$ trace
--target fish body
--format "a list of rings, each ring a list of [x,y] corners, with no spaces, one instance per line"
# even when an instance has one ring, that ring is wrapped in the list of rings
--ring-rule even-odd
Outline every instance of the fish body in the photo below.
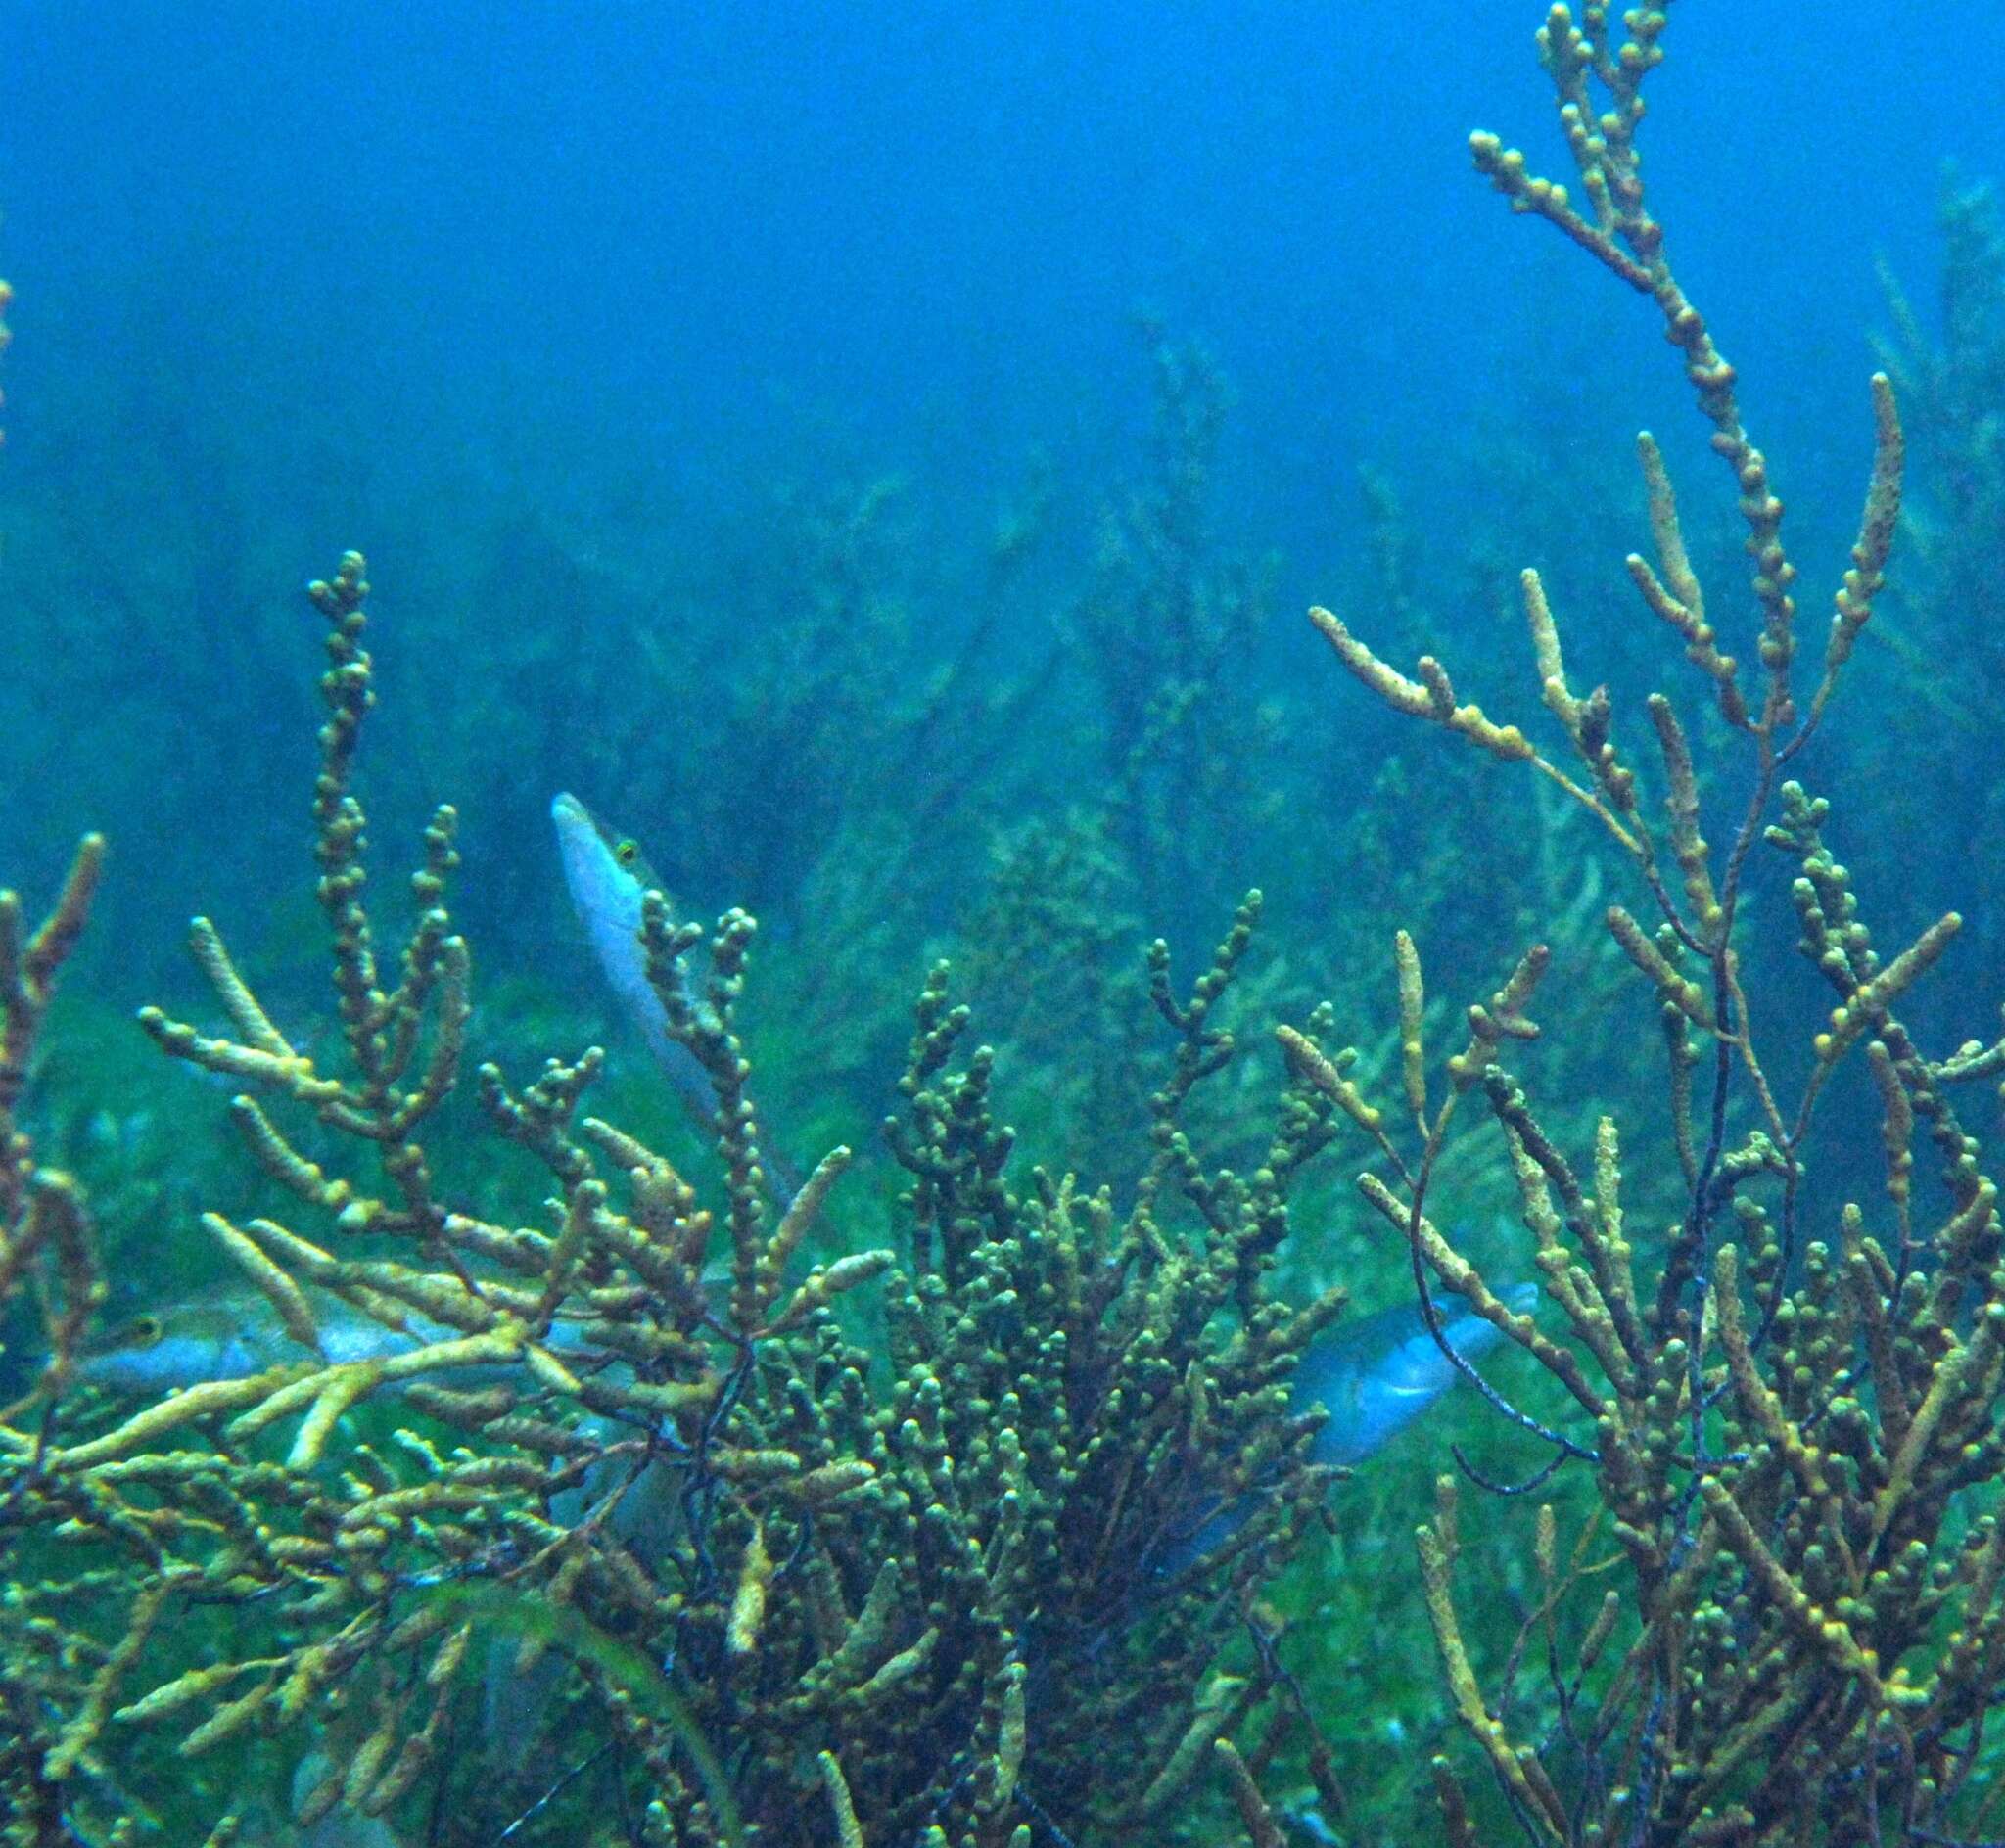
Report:
[[[662,1001],[649,978],[641,934],[645,894],[663,888],[633,840],[616,836],[580,800],[566,792],[552,799],[551,812],[567,885],[597,960],[628,1017],[632,1021],[692,1121],[710,1135],[718,1130],[718,1100],[709,1076],[696,1056],[671,1033]],[[760,1149],[769,1189],[782,1206],[799,1193],[800,1176],[790,1163],[768,1142]],[[701,1017],[705,1005],[683,985],[682,997]]]
[[[283,1363],[319,1358],[293,1339],[266,1299],[253,1289],[222,1289],[133,1318],[80,1363],[81,1377],[116,1394],[155,1396],[199,1384],[246,1377]],[[346,1360],[380,1358],[417,1342],[340,1305],[355,1325],[345,1328],[338,1314],[318,1315],[323,1358]]]
[[[1439,1400],[1460,1378],[1459,1369],[1444,1355],[1416,1304],[1405,1304],[1361,1318],[1341,1320],[1319,1335],[1299,1359],[1294,1372],[1291,1409],[1297,1417],[1324,1410],[1329,1415],[1310,1443],[1308,1461],[1319,1464],[1352,1466],[1378,1451]],[[1238,1532],[1258,1504],[1253,1495],[1201,1502],[1191,1523],[1167,1530],[1149,1548],[1146,1570],[1159,1582],[1194,1566]],[[1464,1362],[1472,1362],[1493,1349],[1502,1338],[1501,1331],[1481,1317],[1436,1304],[1442,1338]],[[1536,1286],[1526,1283],[1506,1292],[1504,1300],[1515,1314],[1528,1314],[1536,1301]]]
[[[581,801],[565,791],[552,800],[551,812],[567,886],[597,961],[613,991],[685,1107],[701,1124],[713,1122],[717,1105],[707,1076],[695,1056],[671,1035],[662,1003],[648,978],[641,937],[644,894],[660,886],[632,841],[613,836]]]
[[[1417,1305],[1408,1304],[1353,1320],[1340,1320],[1314,1343],[1299,1361],[1294,1377],[1294,1409],[1298,1414],[1324,1408],[1329,1415],[1310,1447],[1312,1462],[1346,1465],[1363,1459],[1391,1440],[1454,1384],[1459,1374],[1426,1326]],[[1436,1312],[1446,1342],[1463,1360],[1471,1362],[1492,1350],[1503,1336],[1492,1323],[1470,1313],[1439,1305]],[[1535,1286],[1521,1283],[1503,1299],[1515,1315],[1528,1313],[1536,1299]]]
[[[337,1298],[313,1290],[309,1295],[319,1341],[317,1351],[295,1340],[266,1297],[253,1287],[227,1286],[137,1317],[110,1333],[79,1364],[80,1377],[115,1394],[155,1397],[198,1384],[247,1377],[278,1365],[312,1361],[341,1363],[381,1360],[456,1336],[460,1331],[405,1310],[402,1328],[391,1327]],[[569,1332],[561,1321],[551,1329],[550,1345],[563,1347]],[[459,1368],[455,1375],[487,1369]]]

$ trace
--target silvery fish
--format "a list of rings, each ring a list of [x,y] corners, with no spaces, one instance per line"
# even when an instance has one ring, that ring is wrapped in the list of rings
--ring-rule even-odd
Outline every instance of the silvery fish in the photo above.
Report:
[[[1310,1447],[1312,1462],[1353,1464],[1376,1452],[1454,1384],[1458,1374],[1423,1324],[1417,1306],[1404,1305],[1354,1320],[1341,1320],[1316,1339],[1295,1368],[1293,1409],[1299,1414],[1326,1408],[1329,1415]],[[243,1377],[284,1363],[311,1357],[286,1331],[271,1304],[255,1288],[228,1288],[139,1317],[112,1335],[81,1363],[82,1377],[115,1393],[151,1396],[204,1382]],[[323,1358],[333,1363],[380,1359],[448,1336],[452,1332],[413,1312],[405,1315],[406,1331],[398,1331],[316,1291],[314,1303]],[[1438,1311],[1445,1338],[1462,1359],[1472,1361],[1491,1351],[1503,1337],[1488,1320],[1444,1307]],[[1537,1291],[1527,1282],[1504,1293],[1514,1314],[1530,1313]],[[567,1346],[567,1329],[561,1321],[551,1330],[551,1346]]]
[[[339,1363],[380,1360],[450,1337],[458,1332],[409,1310],[404,1313],[405,1329],[396,1329],[319,1291],[309,1292],[320,1339],[318,1356],[295,1340],[267,1299],[254,1287],[230,1287],[133,1318],[99,1341],[78,1366],[79,1377],[114,1394],[154,1398],[195,1385],[249,1376],[278,1365],[316,1358]],[[666,1471],[655,1470],[625,1493],[611,1526],[645,1560],[652,1561],[672,1531],[674,1488]],[[608,1484],[597,1476],[552,1500],[558,1518],[575,1523]],[[575,1326],[560,1319],[548,1331],[546,1345],[560,1351],[576,1350],[580,1337]],[[444,1369],[438,1378],[504,1377],[508,1368],[486,1363]],[[608,1431],[600,1420],[587,1420],[588,1427]]]
[[[402,1328],[394,1327],[316,1288],[307,1292],[319,1337],[317,1350],[296,1342],[263,1293],[249,1285],[226,1285],[157,1312],[140,1314],[93,1342],[77,1367],[80,1378],[116,1394],[153,1397],[198,1384],[247,1377],[278,1365],[315,1360],[337,1364],[381,1360],[459,1336],[462,1332],[406,1308],[401,1314]],[[560,1351],[576,1348],[580,1338],[576,1325],[559,1318],[550,1328],[544,1345]],[[485,1363],[443,1369],[454,1380],[500,1375],[506,1368]]]
[[[309,1799],[329,1777],[341,1771],[325,1745],[316,1744],[297,1764],[283,1817],[273,1813],[280,1805],[255,1803],[247,1813],[241,1832],[234,1837],[238,1848],[401,1848],[402,1838],[380,1817],[367,1817],[341,1805],[306,1823],[301,1820]]]
[[[1309,1458],[1316,1463],[1351,1464],[1376,1452],[1440,1397],[1460,1376],[1425,1325],[1417,1305],[1407,1303],[1356,1320],[1341,1320],[1306,1351],[1294,1375],[1294,1409],[1299,1413],[1326,1407],[1330,1415],[1312,1443]],[[1447,1344],[1466,1362],[1490,1352],[1503,1337],[1494,1325],[1475,1315],[1437,1303],[1437,1315]],[[1536,1287],[1526,1282],[1505,1292],[1503,1300],[1515,1315],[1529,1314],[1536,1300]]]
[[[552,800],[551,810],[567,885],[595,954],[608,981],[693,1121],[708,1132],[715,1132],[718,1104],[709,1078],[695,1056],[670,1034],[665,1010],[647,976],[645,951],[640,941],[644,895],[663,888],[633,838],[614,835],[577,797],[563,791]],[[768,1144],[760,1150],[771,1190],[783,1204],[799,1191],[799,1174]],[[701,1017],[704,1003],[684,988],[685,997]]]
[[[289,1334],[269,1301],[254,1287],[225,1287],[133,1318],[109,1333],[80,1363],[80,1377],[117,1394],[153,1396],[198,1384],[246,1377],[280,1364],[317,1358]],[[448,1337],[454,1332],[412,1312],[405,1315],[406,1332],[397,1331],[340,1301],[314,1293],[313,1306],[320,1338],[319,1358],[335,1363],[381,1359]]]
[[[1328,1418],[1311,1442],[1307,1459],[1316,1464],[1354,1465],[1379,1450],[1450,1390],[1461,1375],[1426,1325],[1417,1304],[1402,1304],[1358,1319],[1342,1319],[1319,1335],[1298,1361],[1293,1379],[1291,1410],[1297,1417],[1326,1409]],[[1148,1570],[1162,1580],[1197,1563],[1241,1529],[1256,1505],[1250,1496],[1200,1512],[1192,1526],[1164,1534],[1149,1549]],[[1469,1311],[1453,1311],[1439,1301],[1436,1309],[1443,1339],[1464,1362],[1472,1362],[1494,1349],[1504,1336],[1494,1324]],[[1525,1282],[1504,1292],[1503,1301],[1514,1314],[1529,1314],[1536,1301],[1536,1286]]]
[[[597,959],[611,987],[684,1105],[698,1122],[710,1123],[717,1105],[705,1071],[691,1052],[671,1036],[661,1001],[647,979],[645,954],[640,939],[643,894],[663,888],[632,839],[614,836],[579,799],[566,792],[552,799],[551,811],[567,885]]]

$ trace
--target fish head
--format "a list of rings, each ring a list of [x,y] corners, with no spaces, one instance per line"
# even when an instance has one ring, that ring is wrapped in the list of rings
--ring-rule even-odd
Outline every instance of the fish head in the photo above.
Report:
[[[1482,1317],[1437,1300],[1438,1342],[1414,1304],[1403,1304],[1354,1322],[1341,1322],[1312,1345],[1297,1366],[1295,1389],[1297,1408],[1324,1407],[1330,1415],[1312,1448],[1312,1460],[1353,1464],[1380,1448],[1455,1383],[1459,1371],[1442,1349],[1442,1342],[1466,1363],[1485,1355],[1502,1339],[1502,1331]],[[1536,1287],[1526,1282],[1503,1292],[1503,1302],[1515,1314],[1528,1314],[1536,1301]]]
[[[248,1376],[290,1359],[306,1358],[306,1352],[292,1341],[262,1296],[225,1292],[141,1313],[104,1334],[83,1359],[78,1369],[82,1378],[115,1394],[151,1396],[193,1385]]]
[[[641,928],[643,895],[659,885],[633,839],[617,835],[602,823],[583,802],[568,792],[561,792],[552,799],[551,811],[567,885],[575,903],[595,938],[603,930],[633,939]]]

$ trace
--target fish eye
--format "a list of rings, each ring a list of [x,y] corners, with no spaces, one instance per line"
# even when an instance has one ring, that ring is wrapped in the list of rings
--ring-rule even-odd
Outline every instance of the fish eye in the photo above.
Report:
[[[151,1315],[141,1315],[133,1318],[125,1327],[120,1345],[128,1348],[142,1349],[156,1345],[163,1335],[163,1327],[159,1317]]]
[[[638,843],[631,837],[620,840],[614,848],[614,855],[618,861],[624,865],[630,865],[638,858],[639,851]]]

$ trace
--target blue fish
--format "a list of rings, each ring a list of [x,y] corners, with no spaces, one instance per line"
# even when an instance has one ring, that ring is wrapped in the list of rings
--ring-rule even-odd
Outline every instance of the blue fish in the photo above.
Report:
[[[686,1109],[698,1123],[711,1124],[718,1106],[707,1076],[695,1056],[670,1034],[666,1012],[647,976],[646,955],[640,939],[644,894],[662,887],[632,839],[614,836],[578,798],[565,792],[554,797],[550,810],[567,886],[595,956],[612,989]]]
[[[1299,1417],[1323,1410],[1329,1414],[1309,1445],[1309,1462],[1349,1467],[1373,1455],[1431,1407],[1461,1376],[1428,1329],[1417,1304],[1405,1304],[1355,1319],[1342,1319],[1320,1334],[1299,1359],[1293,1377],[1291,1411]],[[1156,1580],[1168,1579],[1201,1562],[1241,1529],[1258,1503],[1250,1494],[1200,1512],[1191,1527],[1164,1534],[1150,1548],[1145,1566]],[[1495,1348],[1503,1333],[1481,1316],[1435,1305],[1443,1339],[1464,1362],[1472,1363]],[[1526,1282],[1505,1291],[1502,1299],[1514,1314],[1529,1314],[1536,1301],[1536,1287]]]
[[[1293,1376],[1296,1413],[1326,1407],[1330,1415],[1311,1445],[1310,1459],[1316,1463],[1353,1464],[1381,1448],[1436,1401],[1460,1376],[1422,1318],[1418,1304],[1401,1305],[1356,1320],[1341,1320],[1306,1351]],[[1450,1310],[1444,1301],[1436,1306],[1443,1336],[1457,1355],[1470,1363],[1492,1350],[1503,1337],[1492,1323],[1469,1312]],[[1515,1315],[1529,1314],[1536,1300],[1536,1287],[1526,1282],[1505,1292],[1503,1299]]]
[[[251,1286],[232,1284],[131,1318],[95,1344],[79,1365],[80,1377],[117,1395],[154,1397],[199,1384],[243,1378],[279,1365],[316,1360],[339,1363],[382,1360],[459,1333],[408,1310],[399,1331],[336,1299],[312,1292],[319,1348],[307,1349],[293,1337],[264,1294]]]
[[[671,1033],[666,1009],[648,977],[646,953],[640,939],[645,894],[664,890],[633,839],[615,835],[577,797],[562,791],[552,801],[551,811],[567,885],[601,970],[690,1117],[707,1133],[716,1133],[718,1102],[710,1078],[695,1055]],[[770,1193],[783,1205],[799,1192],[800,1174],[767,1143],[760,1149]],[[684,985],[681,996],[699,1018],[706,1018],[705,1004]]]

